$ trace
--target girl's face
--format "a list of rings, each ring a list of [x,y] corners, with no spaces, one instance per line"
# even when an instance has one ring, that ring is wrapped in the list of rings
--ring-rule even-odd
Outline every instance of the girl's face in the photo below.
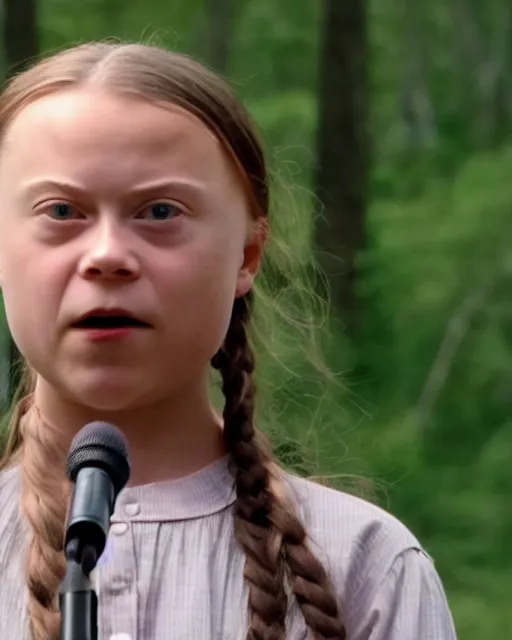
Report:
[[[23,107],[8,127],[0,154],[0,280],[9,326],[22,353],[45,382],[69,399],[98,410],[114,411],[161,400],[201,377],[225,337],[234,298],[249,291],[261,257],[265,231],[251,219],[241,181],[217,138],[196,118],[179,108],[93,89],[80,88],[52,94]],[[104,320],[107,314],[137,318],[132,327],[127,319]],[[90,313],[89,323],[79,322]]]

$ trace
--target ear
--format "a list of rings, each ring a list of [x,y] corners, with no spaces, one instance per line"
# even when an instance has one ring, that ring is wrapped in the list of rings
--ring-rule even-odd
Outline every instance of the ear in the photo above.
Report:
[[[250,235],[244,248],[243,257],[243,261],[238,276],[235,297],[237,298],[242,297],[248,293],[253,287],[255,278],[260,268],[263,259],[264,251],[268,235],[268,226],[267,219],[263,217],[259,217],[251,227]]]

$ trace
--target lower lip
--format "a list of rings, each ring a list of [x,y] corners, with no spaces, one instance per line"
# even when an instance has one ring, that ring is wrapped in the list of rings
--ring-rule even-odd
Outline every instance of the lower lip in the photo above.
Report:
[[[86,335],[89,340],[94,341],[99,341],[120,340],[127,337],[134,331],[134,327],[121,327],[123,328],[101,329],[80,329]]]

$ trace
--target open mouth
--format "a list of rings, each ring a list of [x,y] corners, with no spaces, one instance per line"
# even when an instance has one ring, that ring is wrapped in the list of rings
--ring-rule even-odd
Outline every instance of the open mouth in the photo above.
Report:
[[[135,328],[150,328],[149,324],[138,319],[127,315],[96,315],[92,314],[80,320],[73,324],[73,328],[84,329],[101,329],[105,330],[110,329]]]

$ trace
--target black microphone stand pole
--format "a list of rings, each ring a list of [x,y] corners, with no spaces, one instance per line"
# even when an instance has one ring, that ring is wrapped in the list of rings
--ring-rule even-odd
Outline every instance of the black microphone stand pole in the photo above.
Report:
[[[59,600],[61,615],[61,631],[60,640],[98,640],[97,610],[98,606],[96,593],[90,579],[90,574],[97,562],[97,553],[95,548],[90,545],[83,546],[78,538],[71,539],[66,547],[67,570],[59,590]]]

